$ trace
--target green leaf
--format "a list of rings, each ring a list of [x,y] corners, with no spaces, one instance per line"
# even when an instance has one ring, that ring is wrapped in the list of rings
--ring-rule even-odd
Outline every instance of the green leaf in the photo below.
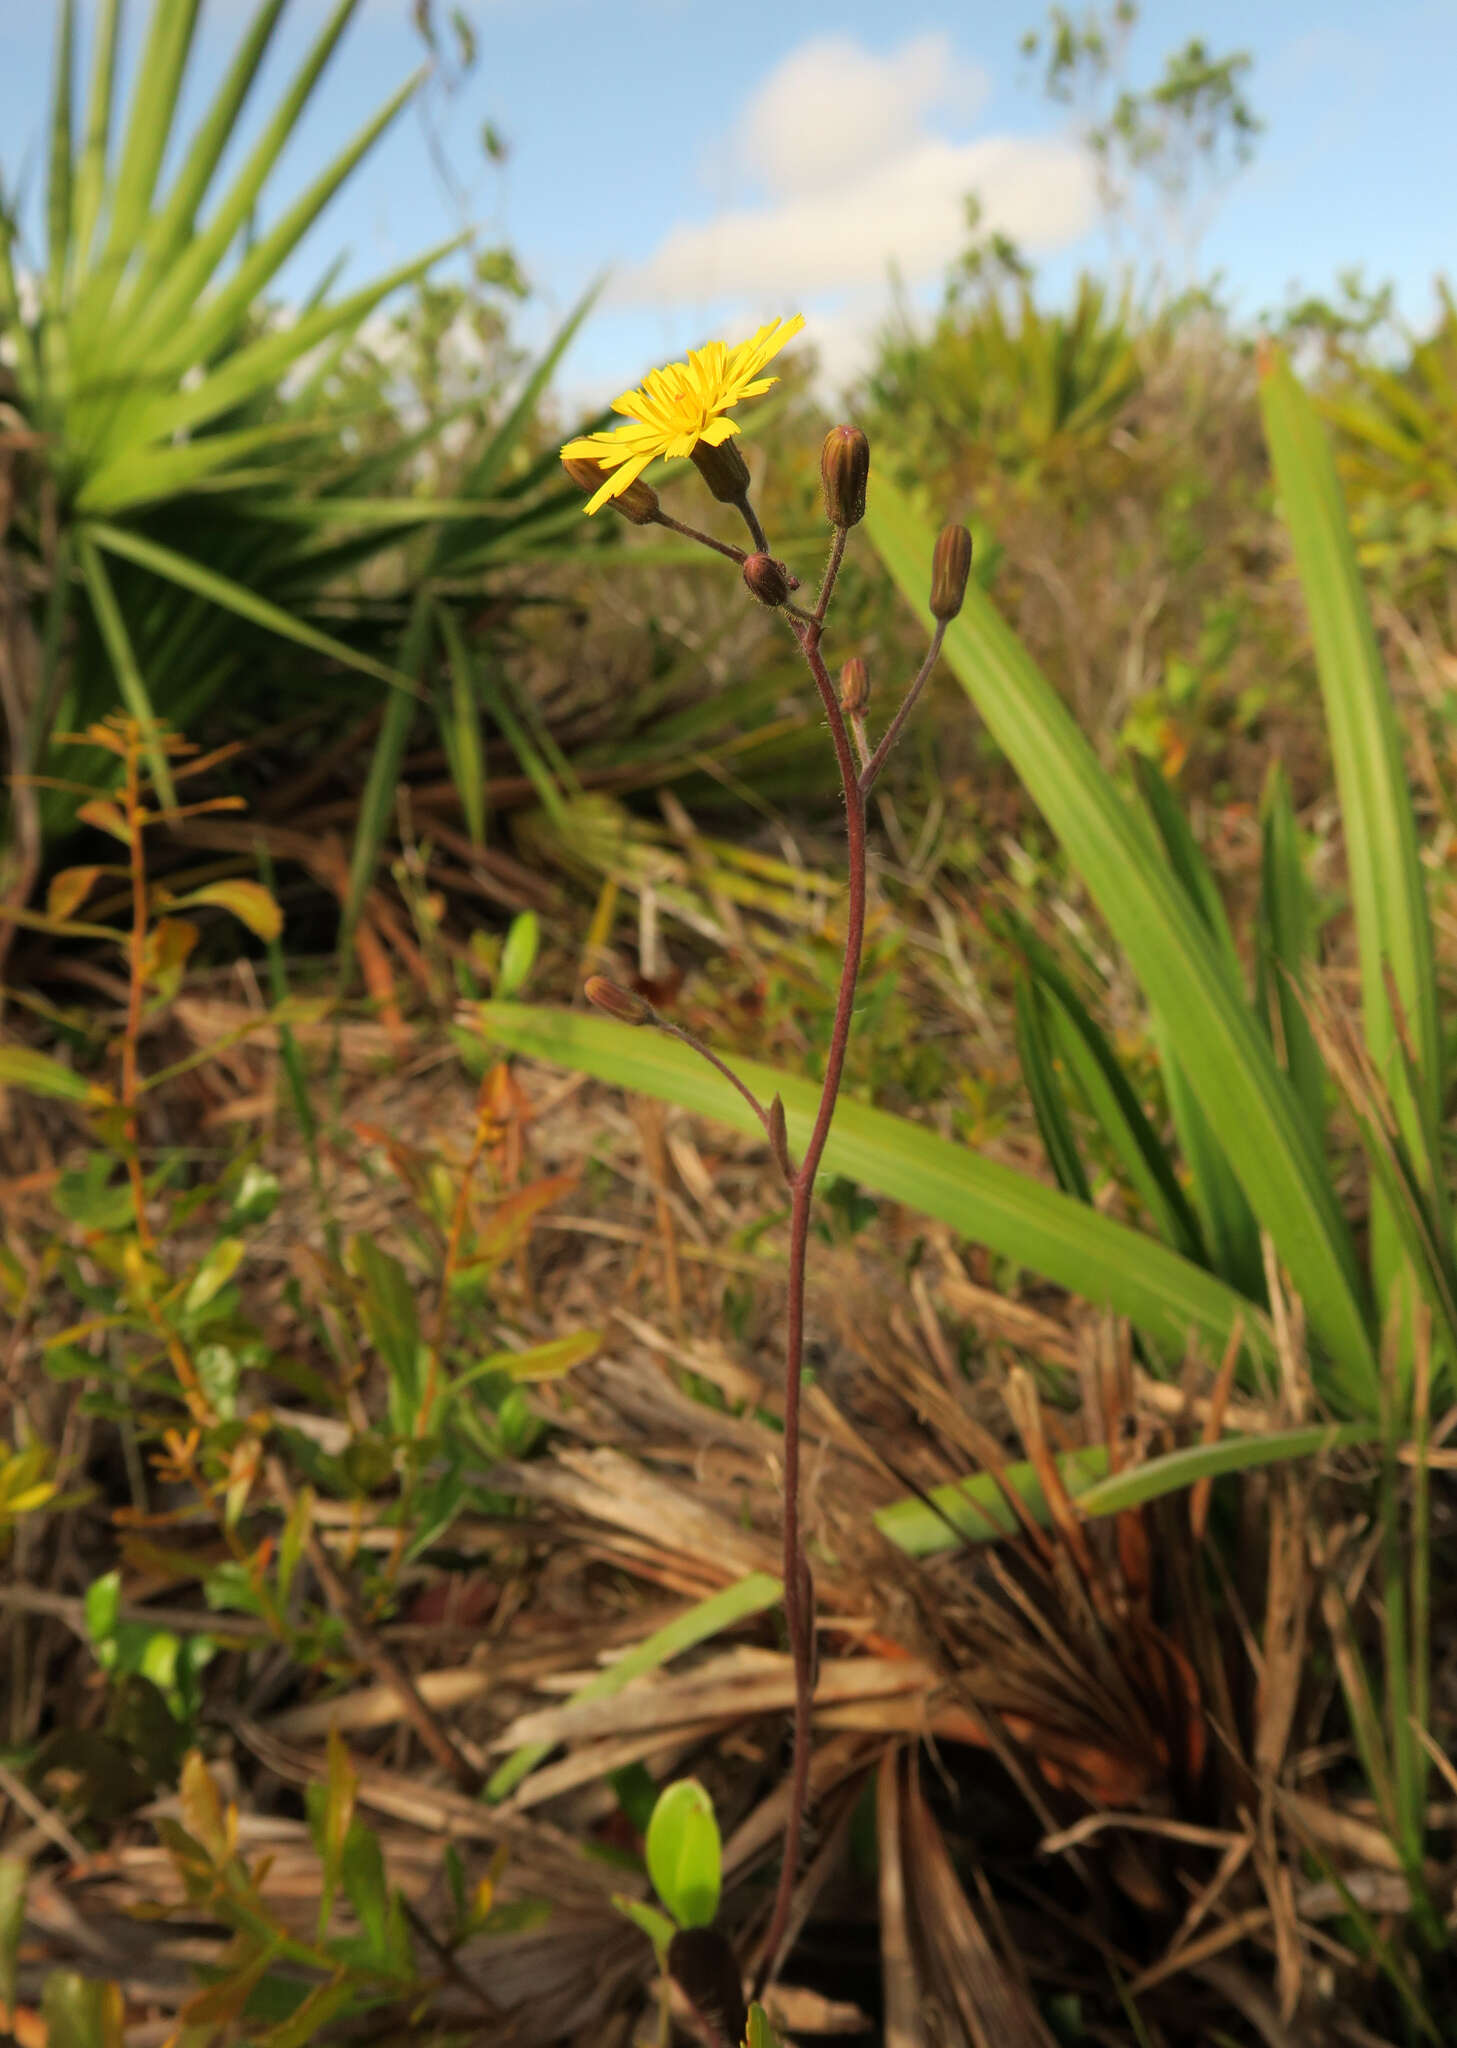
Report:
[[[91,520],[80,531],[79,542],[83,558],[96,559],[93,543],[266,630],[408,692],[412,703],[416,682],[290,614],[236,582],[186,555],[142,536],[104,522]],[[164,800],[170,807],[173,802],[169,782]],[[128,704],[137,717],[144,717],[128,696]]]
[[[1379,1074],[1395,1100],[1402,1132],[1429,1192],[1447,1209],[1440,1162],[1442,1046],[1433,945],[1399,725],[1365,598],[1334,461],[1318,414],[1277,350],[1266,350],[1260,362],[1260,397],[1267,444],[1309,617],[1340,805],[1361,968],[1365,1036]],[[1402,1255],[1384,1203],[1372,1212],[1377,1294],[1385,1301]],[[1410,1076],[1401,1058],[1400,1031],[1385,980],[1390,973],[1414,1060]]]
[[[1304,874],[1290,784],[1281,763],[1272,763],[1261,799],[1262,855],[1258,935],[1258,1004],[1263,1017],[1278,1027],[1282,1061],[1318,1142],[1325,1140],[1325,1072],[1301,997],[1306,971],[1315,958],[1315,933],[1308,885]]]
[[[245,1240],[235,1236],[220,1238],[206,1254],[193,1277],[183,1300],[183,1314],[189,1318],[197,1318],[231,1280],[241,1264],[246,1252]]]
[[[405,748],[417,709],[413,695],[395,693],[386,704],[360,803],[352,850],[347,892],[341,918],[338,945],[341,959],[347,959],[360,912],[386,836],[392,825]],[[413,690],[418,689],[428,652],[432,608],[423,588],[415,594],[400,649],[400,665]]]
[[[17,1854],[0,1854],[0,2007],[12,2007],[15,2002],[18,1950],[24,1919],[24,1904],[28,1870],[26,1862]]]
[[[114,1570],[90,1581],[83,1596],[83,1610],[86,1629],[93,1646],[98,1648],[112,1640],[116,1633],[120,1614],[121,1580],[119,1571]]]
[[[225,909],[258,937],[266,941],[277,939],[282,933],[283,923],[282,914],[273,895],[260,884],[246,879],[230,879],[209,884],[178,899],[172,907],[177,909],[201,905],[215,905]]]
[[[158,723],[132,647],[132,643],[105,568],[89,531],[83,527],[76,534],[77,556],[96,621],[126,707],[143,730],[149,767],[160,800],[167,809],[175,806],[176,800],[167,758],[160,743]]]
[[[413,1425],[420,1397],[420,1332],[413,1285],[399,1261],[362,1233],[350,1242],[350,1264],[361,1285],[361,1311],[366,1329],[389,1374],[392,1426],[405,1435]]]
[[[1218,1357],[1239,1319],[1252,1351],[1272,1359],[1266,1320],[1256,1307],[1222,1282],[1148,1236],[918,1124],[841,1099],[825,1154],[824,1169],[948,1224],[966,1240],[983,1244],[1089,1301],[1125,1315],[1160,1347],[1181,1355],[1192,1331]],[[703,1114],[758,1137],[762,1130],[748,1105],[690,1049],[655,1032],[580,1013],[485,1002],[477,1007],[483,1030],[493,1043]],[[741,1060],[735,1068],[761,1101],[783,1098],[791,1153],[800,1154],[818,1108],[818,1091],[808,1080]]]
[[[1063,704],[984,593],[973,584],[945,636],[945,656],[1084,881],[1168,1031],[1172,1051],[1208,1121],[1218,1132],[1250,1204],[1272,1237],[1330,1357],[1336,1392],[1347,1406],[1375,1413],[1381,1397],[1367,1298],[1347,1225],[1292,1091],[1247,1007],[1235,996],[1205,925],[1141,824],[1134,819]],[[871,497],[866,526],[903,595],[930,626],[926,598],[934,537],[895,487],[882,479]]]
[[[112,2048],[119,2039],[123,2000],[120,1988],[109,1982],[84,1977],[73,1971],[55,1970],[46,1977],[42,1992],[41,2010],[46,2029],[47,2048]]]
[[[1177,1450],[1109,1475],[1107,1447],[1096,1445],[1056,1456],[1055,1462],[1068,1493],[1085,1518],[1116,1514],[1194,1485],[1197,1481],[1380,1440],[1380,1424],[1360,1422],[1343,1425],[1323,1424],[1253,1435],[1234,1436]],[[993,1476],[984,1472],[932,1489],[925,1500],[909,1497],[875,1511],[875,1525],[905,1553],[918,1559],[1017,1533],[1021,1525]],[[1050,1526],[1050,1515],[1040,1483],[1031,1465],[1022,1461],[1002,1467],[1000,1479],[1017,1494],[1039,1526]]]
[[[744,2048],[784,2048],[784,2044],[770,2022],[762,2006],[753,2003],[749,2009],[747,2030]]]
[[[77,1102],[85,1102],[93,1096],[92,1084],[56,1059],[31,1048],[12,1044],[0,1046],[0,1085],[17,1087],[29,1093]]]
[[[233,1228],[265,1222],[273,1212],[281,1192],[281,1182],[276,1174],[256,1161],[250,1161],[244,1168],[233,1196],[228,1221]]]
[[[697,1779],[682,1779],[667,1787],[658,1799],[646,1836],[646,1858],[650,1877],[661,1899],[680,1927],[703,1927],[712,1924],[720,1897],[722,1870],[721,1840],[711,1798]]]
[[[496,992],[501,999],[508,1000],[515,998],[525,986],[537,957],[540,933],[539,919],[533,910],[519,913],[511,922],[502,950],[500,965],[496,980]]]
[[[443,603],[435,610],[447,654],[449,694],[439,702],[437,715],[449,762],[472,844],[478,848],[485,844],[486,816],[486,768],[479,707],[469,652],[453,610]]]
[[[1015,1040],[1021,1074],[1028,1090],[1043,1144],[1058,1183],[1064,1193],[1085,1204],[1091,1204],[1092,1195],[1053,1061],[1047,1031],[1036,988],[1022,975],[1017,976],[1015,990]]]
[[[615,1894],[612,1901],[615,1908],[643,1932],[651,1942],[660,1967],[667,1970],[667,1951],[676,1930],[673,1921],[649,1904]]]

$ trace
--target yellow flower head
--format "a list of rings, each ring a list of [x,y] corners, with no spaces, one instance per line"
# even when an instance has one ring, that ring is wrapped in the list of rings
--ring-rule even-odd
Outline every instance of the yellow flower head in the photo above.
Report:
[[[627,417],[628,425],[576,439],[563,446],[562,456],[593,459],[609,475],[584,509],[589,515],[620,494],[658,457],[687,457],[700,441],[716,447],[740,431],[736,422],[724,415],[741,401],[767,391],[778,378],[759,375],[766,363],[803,328],[804,316],[772,321],[733,349],[718,341],[690,353],[687,360],[648,373],[642,388],[625,393],[613,402],[613,410]]]

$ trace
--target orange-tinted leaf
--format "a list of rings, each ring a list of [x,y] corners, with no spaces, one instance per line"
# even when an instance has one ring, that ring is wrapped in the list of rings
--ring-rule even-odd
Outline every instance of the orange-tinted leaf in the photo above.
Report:
[[[272,894],[258,882],[240,878],[219,881],[192,892],[179,901],[186,906],[215,905],[226,910],[246,926],[254,935],[267,942],[279,938],[283,922],[282,913]]]
[[[126,846],[130,843],[126,820],[119,806],[113,801],[106,799],[94,799],[79,807],[77,814],[78,819],[108,833]]]
[[[577,1184],[575,1175],[561,1174],[544,1177],[506,1198],[499,1204],[477,1240],[472,1264],[495,1264],[510,1256],[526,1238],[535,1219],[544,1211],[565,1196]]]
[[[53,876],[47,892],[47,911],[50,916],[63,920],[69,918],[87,897],[103,870],[99,865],[72,867]]]

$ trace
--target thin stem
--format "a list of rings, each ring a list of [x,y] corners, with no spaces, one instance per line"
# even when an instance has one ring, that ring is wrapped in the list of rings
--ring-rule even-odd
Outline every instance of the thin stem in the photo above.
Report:
[[[653,1010],[652,1021],[664,1034],[678,1039],[708,1061],[740,1094],[749,1105],[765,1131],[770,1136],[769,1114],[744,1082],[723,1059],[701,1040],[680,1026],[662,1017]]]
[[[843,559],[849,528],[836,526],[834,533],[830,555],[814,614],[815,622],[822,623],[825,617]]]
[[[782,1869],[761,1963],[762,1980],[772,1971],[790,1917],[808,1789],[813,1684],[814,1606],[800,1535],[800,1408],[808,1234],[815,1178],[831,1128],[844,1068],[863,944],[866,910],[866,804],[841,706],[820,652],[820,624],[816,620],[797,636],[826,711],[845,794],[849,886],[845,949],[826,1071],[816,1118],[800,1167],[793,1178],[788,1281],[784,1434],[784,1502],[783,1569],[785,1612],[795,1676],[794,1747]]]
[[[742,497],[735,502],[748,528],[757,552],[769,553],[769,546],[765,533],[746,491]]]
[[[877,778],[886,757],[898,738],[940,654],[947,623],[938,619],[928,652],[900,707],[859,779],[861,794],[866,797]]]
[[[746,551],[719,540],[704,532],[672,517],[659,508],[653,515],[653,522],[720,553],[741,566],[747,558]]]
[[[128,947],[128,1004],[122,1044],[121,1098],[138,1242],[144,1252],[153,1253],[156,1245],[148,1218],[138,1139],[138,1053],[143,1007],[148,919],[138,758],[130,735],[125,757],[124,805],[128,839],[132,918]]]

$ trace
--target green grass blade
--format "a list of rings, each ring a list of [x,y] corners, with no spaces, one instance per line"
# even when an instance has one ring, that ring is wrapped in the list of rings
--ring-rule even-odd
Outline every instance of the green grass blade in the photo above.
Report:
[[[453,609],[442,603],[436,613],[446,651],[449,673],[449,694],[439,704],[438,716],[443,741],[473,846],[482,847],[486,839],[486,778],[479,709],[470,655]]]
[[[782,1594],[781,1581],[765,1573],[754,1573],[691,1607],[593,1677],[569,1697],[570,1705],[613,1696],[636,1678],[657,1669],[695,1646],[775,1606]],[[500,1765],[485,1786],[485,1798],[495,1804],[508,1796],[549,1753],[549,1745],[530,1744],[516,1750]]]
[[[1054,1063],[1046,1022],[1035,985],[1019,973],[1015,989],[1015,1042],[1022,1077],[1027,1087],[1043,1144],[1057,1181],[1065,1193],[1084,1203],[1091,1204],[1092,1195]]]
[[[62,304],[71,243],[73,150],[72,115],[74,84],[74,0],[63,0],[57,39],[49,144],[49,168],[47,198],[47,259],[46,298],[48,310],[53,318]]]
[[[1011,939],[1035,975],[1047,1013],[1053,1043],[1127,1179],[1147,1209],[1165,1243],[1195,1264],[1210,1265],[1199,1222],[1178,1180],[1167,1151],[1149,1121],[1119,1060],[1047,946],[1019,919],[1007,919]]]
[[[1254,1300],[1265,1301],[1266,1289],[1259,1226],[1217,1134],[1174,1051],[1170,1034],[1156,1016],[1152,1032],[1159,1051],[1165,1091],[1179,1147],[1189,1173],[1191,1193],[1214,1269]]]
[[[77,557],[103,644],[106,648],[123,701],[146,735],[147,757],[159,798],[166,807],[174,806],[176,800],[168,763],[160,742],[157,719],[104,564],[90,533],[83,527],[76,536]]]
[[[333,333],[361,323],[386,296],[423,275],[459,245],[459,237],[429,251],[341,301],[317,309],[287,327],[271,331],[233,353],[192,389],[172,388],[160,396],[144,397],[136,404],[124,404],[112,413],[104,447],[119,453],[129,447],[191,431],[273,389],[292,364]]]
[[[98,224],[106,178],[106,165],[115,89],[120,0],[99,0],[95,21],[92,65],[82,146],[76,172],[74,200],[73,245],[78,269],[87,263]]]
[[[1246,1195],[1308,1305],[1312,1326],[1329,1353],[1343,1401],[1370,1413],[1379,1407],[1379,1381],[1365,1292],[1349,1230],[1292,1092],[1248,1008],[1234,996],[1203,922],[1131,816],[1066,709],[984,593],[973,584],[944,641],[949,663],[1059,839],[1130,960],[1207,1117],[1219,1129]],[[901,494],[883,479],[872,494],[866,527],[903,594],[929,624],[926,596],[934,537]]]
[[[402,640],[399,659],[401,673],[411,681],[411,693],[393,692],[386,705],[361,799],[351,856],[347,893],[340,924],[339,953],[342,973],[346,970],[359,915],[376,868],[380,850],[391,827],[406,744],[415,719],[431,639],[433,604],[423,588],[416,594]]]
[[[1087,1299],[1125,1315],[1162,1349],[1181,1356],[1191,1332],[1216,1356],[1239,1319],[1254,1352],[1270,1355],[1266,1319],[1248,1300],[1145,1234],[908,1120],[841,1099],[825,1156],[825,1169],[948,1224],[967,1240],[979,1243]],[[649,1029],[636,1029],[575,1012],[502,1003],[483,1003],[478,1012],[485,1035],[501,1047],[578,1071],[758,1135],[760,1127],[742,1098],[690,1049]],[[808,1079],[737,1060],[735,1068],[763,1102],[782,1095],[792,1151],[802,1148],[817,1109],[818,1092]]]
[[[263,186],[289,140],[359,0],[339,0],[206,226],[190,240],[167,272],[147,310],[146,327],[137,340],[149,343],[159,334],[170,335],[177,323],[187,315],[251,216]]]
[[[1059,1455],[1055,1461],[1064,1483],[1083,1516],[1094,1518],[1123,1512],[1208,1479],[1376,1441],[1379,1425],[1357,1423],[1345,1425],[1322,1424],[1243,1436],[1182,1448],[1109,1475],[1107,1448],[1098,1445]],[[982,1473],[932,1489],[926,1501],[910,1497],[878,1510],[873,1519],[881,1532],[908,1554],[918,1558],[944,1553],[965,1542],[981,1542],[1016,1533],[1019,1523],[991,1474]],[[1002,1468],[1001,1477],[1014,1489],[1039,1525],[1048,1526],[1050,1516],[1038,1477],[1030,1464],[1019,1462]]]
[[[411,679],[314,627],[234,581],[179,552],[133,532],[101,521],[88,521],[84,530],[89,541],[261,628],[389,684],[409,697],[414,687]]]
[[[1367,1044],[1396,1103],[1404,1135],[1429,1189],[1441,1191],[1439,1136],[1442,1099],[1442,1049],[1432,939],[1397,716],[1381,661],[1329,442],[1314,407],[1278,351],[1266,350],[1261,362],[1260,401],[1273,470],[1308,612],[1341,810],[1362,974],[1363,1016]],[[1383,1299],[1399,1253],[1375,1216],[1377,1293]],[[1416,1062],[1416,1088],[1410,1087],[1400,1057],[1399,1032],[1384,977],[1390,972]]]
[[[193,362],[209,362],[233,338],[262,293],[359,163],[416,92],[424,72],[407,79],[271,229],[254,243],[224,284],[210,293],[192,316],[179,322],[170,333],[154,330],[161,365],[185,368]],[[137,294],[138,311],[146,313],[145,285]]]
[[[110,218],[102,256],[84,301],[88,323],[103,319],[121,274],[135,256],[146,223],[163,157],[171,138],[181,86],[196,25],[201,0],[155,0],[149,30],[137,68],[121,155],[112,185]]]
[[[236,125],[287,0],[262,0],[252,19],[177,172],[164,205],[155,216],[145,237],[139,283],[150,289],[193,237],[197,212]]]
[[[1301,997],[1306,971],[1315,958],[1315,936],[1309,891],[1302,865],[1299,832],[1288,778],[1279,762],[1272,765],[1262,797],[1262,858],[1258,937],[1258,1008],[1279,1036],[1283,1063],[1318,1143],[1323,1143],[1325,1131],[1325,1071]]]
[[[490,491],[510,460],[530,423],[535,419],[542,396],[560,360],[601,291],[601,282],[592,285],[566,318],[531,371],[511,409],[467,475],[464,494],[480,497]]]

